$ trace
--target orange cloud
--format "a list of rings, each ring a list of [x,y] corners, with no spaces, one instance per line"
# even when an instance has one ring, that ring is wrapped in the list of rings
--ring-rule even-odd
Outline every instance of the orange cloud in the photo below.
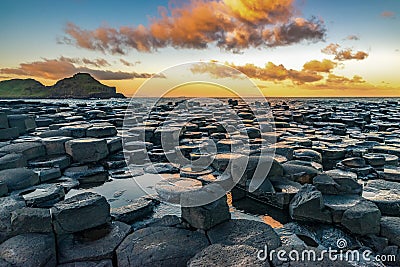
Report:
[[[356,59],[357,60],[362,60],[368,57],[370,55],[364,51],[360,51],[354,52],[352,49],[348,48],[340,50],[341,46],[338,44],[331,43],[326,47],[321,50],[321,52],[322,52],[329,55],[333,55],[336,57],[333,59],[341,61]]]
[[[328,79],[326,81],[327,85],[331,84],[337,84],[341,85],[348,84],[360,84],[365,83],[365,82],[361,76],[355,75],[351,79],[343,76],[338,76],[333,74],[329,74],[328,77]]]
[[[337,66],[337,63],[327,59],[325,59],[321,61],[316,60],[312,60],[308,62],[307,62],[303,65],[303,69],[306,70],[320,72],[329,72]]]
[[[132,49],[144,52],[149,52],[165,47],[203,49],[213,44],[223,49],[235,52],[252,47],[271,47],[289,45],[303,41],[314,42],[324,39],[326,29],[322,21],[314,18],[308,20],[295,17],[294,0],[212,0],[192,0],[191,2],[180,7],[160,8],[160,18],[152,18],[148,27],[141,25],[134,27],[123,26],[117,29],[104,26],[93,30],[85,30],[72,23],[68,23],[65,31],[67,35],[60,41],[70,44],[74,44],[79,47],[117,54],[125,54],[127,50]]]
[[[90,73],[96,78],[100,80],[122,80],[138,78],[148,78],[152,77],[152,74],[145,73],[127,72],[103,70],[92,69],[87,67],[77,66],[75,62],[84,62],[85,60],[62,57],[58,59],[45,59],[42,61],[37,61],[29,63],[21,63],[19,67],[15,68],[4,68],[0,69],[0,73],[4,74],[36,77],[53,80],[57,80],[74,74],[80,72]],[[103,61],[99,61],[95,64],[105,64]]]
[[[387,18],[391,18],[395,16],[395,13],[391,11],[385,11],[381,13],[381,16]]]
[[[304,69],[300,71],[295,70],[291,69],[287,69],[282,65],[276,65],[272,62],[268,62],[264,67],[259,67],[252,64],[246,64],[242,66],[238,66],[233,64],[225,63],[227,65],[233,68],[233,69],[228,68],[220,66],[216,64],[212,64],[202,63],[198,64],[190,70],[194,73],[208,73],[214,77],[219,78],[241,78],[237,70],[246,75],[250,78],[257,79],[263,81],[267,81],[278,82],[282,81],[289,80],[296,84],[310,83],[322,80],[324,77],[315,71],[306,70]]]
[[[349,40],[356,41],[360,40],[359,36],[355,35],[348,35],[345,39],[345,40]]]

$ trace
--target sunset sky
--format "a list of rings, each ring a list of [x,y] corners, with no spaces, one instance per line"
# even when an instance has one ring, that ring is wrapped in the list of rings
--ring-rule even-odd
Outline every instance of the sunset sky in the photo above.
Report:
[[[400,0],[354,0],[346,1],[296,0],[161,0],[139,1],[64,0],[56,1],[45,0],[29,1],[2,0],[0,6],[0,81],[15,78],[33,78],[47,85],[53,85],[56,80],[71,76],[78,72],[88,72],[105,84],[117,87],[117,91],[129,96],[135,93],[138,87],[151,76],[175,65],[194,61],[217,62],[236,69],[247,75],[260,89],[265,96],[400,96]],[[221,72],[200,63],[194,72],[210,75],[220,79]],[[212,90],[190,87],[185,94],[182,90],[179,95],[209,95]],[[162,84],[168,77],[157,76],[158,83]]]

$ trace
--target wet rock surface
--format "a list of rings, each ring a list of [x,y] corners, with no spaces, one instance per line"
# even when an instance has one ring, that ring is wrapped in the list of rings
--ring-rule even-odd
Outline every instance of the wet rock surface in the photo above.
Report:
[[[181,99],[162,100],[153,107],[153,100],[142,99],[134,103],[124,100],[97,101],[93,100],[69,101],[0,101],[0,265],[23,265],[22,258],[31,266],[204,266],[212,265],[224,266],[229,259],[232,266],[316,266],[307,262],[257,261],[255,254],[267,244],[270,249],[295,250],[335,248],[337,239],[345,238],[348,249],[370,248],[374,253],[399,254],[400,178],[399,160],[400,152],[400,112],[398,100],[376,99],[303,99],[272,100],[267,104],[255,100],[249,104],[236,100],[224,100],[220,103],[186,102]],[[188,195],[203,199],[206,185],[217,185],[222,192],[230,192],[227,196],[210,204],[191,207],[177,207],[171,204],[193,203],[199,199],[185,199]],[[319,266],[347,266],[347,262],[322,261]],[[143,191],[158,195],[147,197]],[[369,266],[365,263],[360,263],[353,266]]]

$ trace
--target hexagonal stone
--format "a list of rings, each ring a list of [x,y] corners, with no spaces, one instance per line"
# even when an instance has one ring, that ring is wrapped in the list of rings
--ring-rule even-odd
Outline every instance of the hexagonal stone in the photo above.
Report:
[[[110,220],[110,206],[103,196],[90,192],[86,192],[74,196],[56,204],[52,207],[53,222],[54,228],[57,234],[74,233],[95,227],[104,224]]]
[[[12,211],[19,209],[25,206],[25,204],[23,200],[17,199],[13,197],[5,196],[7,197],[1,197],[0,200],[0,243],[6,240],[13,235],[11,227],[11,219],[10,221]]]
[[[221,198],[206,205],[201,206],[189,207],[182,207],[181,210],[182,214],[181,217],[186,221],[193,227],[199,229],[208,230],[213,227],[225,221],[230,220],[231,216],[227,202],[226,196]]]
[[[19,137],[19,133],[18,128],[14,127],[12,128],[0,129],[0,140],[2,141],[7,140],[11,140],[15,139]]]
[[[358,195],[323,195],[324,204],[330,211],[332,215],[332,220],[336,223],[340,223],[342,219],[343,215],[345,211],[359,203],[363,199]]]
[[[107,146],[110,154],[111,153],[115,153],[123,150],[122,142],[122,138],[120,137],[114,137],[110,138],[107,138]]]
[[[1,157],[0,158],[0,170],[7,169],[18,168],[27,166],[27,162],[25,157],[21,154],[20,154],[10,153],[12,154],[7,154]]]
[[[293,198],[289,206],[289,212],[291,217],[296,220],[305,221],[316,221],[326,223],[331,223],[332,221],[331,215],[329,211],[325,209],[324,203],[321,192],[317,190],[314,186],[307,184],[303,186]]]
[[[140,220],[152,214],[155,206],[157,205],[157,201],[144,197],[142,197],[127,205],[116,208],[111,208],[111,214],[114,219],[123,222],[128,223],[132,223],[135,221]]]
[[[47,154],[48,155],[55,155],[64,154],[66,153],[65,148],[65,142],[66,142],[73,139],[71,137],[61,136],[56,136],[52,137],[43,138],[41,143],[45,146]]]
[[[2,112],[0,112],[0,129],[2,129],[9,128],[8,121],[6,113]]]
[[[97,261],[107,259],[112,259],[114,251],[117,247],[129,233],[132,227],[124,223],[116,221],[106,225],[87,230],[83,232],[62,237],[58,241],[58,255],[59,263],[66,263],[88,261]]]
[[[95,162],[106,157],[108,154],[107,142],[103,139],[85,138],[80,139],[76,139],[68,141],[65,144],[66,153],[72,156],[73,160],[77,162],[84,163]]]
[[[296,149],[294,152],[294,156],[296,159],[308,161],[312,161],[320,163],[322,163],[322,157],[320,153],[314,150],[308,149]]]
[[[383,180],[371,180],[364,186],[363,197],[364,198],[373,202],[377,205],[380,210],[382,214],[392,216],[400,216],[400,184],[397,182],[391,182]]]
[[[10,191],[22,189],[35,185],[35,184],[39,183],[39,178],[37,174],[33,171],[29,169],[23,168],[17,168],[13,169],[8,169],[0,171],[0,181],[6,184],[9,190]]]
[[[95,137],[99,138],[104,137],[114,136],[117,134],[117,130],[115,126],[108,124],[94,124],[94,125],[87,129],[86,132],[86,136],[89,137]]]
[[[56,203],[64,199],[65,194],[64,189],[62,186],[55,184],[43,184],[38,186],[33,190],[28,191],[26,194],[22,193],[22,196],[25,201],[27,206],[32,207],[50,207]]]
[[[201,233],[172,227],[150,227],[138,230],[128,236],[116,250],[116,258],[119,266],[141,266],[145,267],[160,266],[185,266],[189,259],[193,257],[195,254],[209,245],[209,243],[205,235]]]
[[[382,217],[380,223],[381,230],[380,234],[385,237],[389,239],[390,243],[400,246],[400,218],[398,217]]]
[[[389,167],[385,167],[384,172],[384,179],[389,181],[400,182],[400,167],[391,166]]]
[[[285,176],[293,177],[295,181],[300,183],[302,184],[307,183],[311,183],[313,178],[319,174],[320,172],[315,168],[310,166],[306,166],[301,164],[297,164],[300,162],[289,161],[283,164],[282,164]]]
[[[36,168],[60,168],[60,170],[63,170],[68,167],[71,163],[71,158],[67,155],[54,155],[52,156],[44,157],[33,160],[28,162],[29,167]]]
[[[186,192],[188,192],[202,188],[202,183],[197,180],[189,178],[167,178],[163,179],[155,185],[155,189],[161,198],[166,201],[172,203],[181,204],[181,196]]]
[[[220,266],[228,266],[235,267],[244,266],[267,267],[271,266],[267,260],[263,261],[258,259],[255,255],[258,253],[259,249],[248,245],[233,245],[213,244],[204,249],[198,253],[192,258],[188,261],[187,266],[190,267]]]
[[[236,219],[234,220],[230,220],[216,226],[209,230],[207,234],[212,244],[218,243],[228,245],[235,245],[240,244],[252,246],[258,248],[264,248],[265,245],[267,245],[269,249],[274,249],[280,246],[281,242],[279,237],[272,227],[264,223],[255,221],[240,219]]]
[[[381,213],[377,206],[373,202],[367,201],[362,201],[350,208],[344,212],[342,217],[341,224],[345,227],[351,232],[355,234],[364,235],[371,234],[375,234],[379,233],[380,229],[380,225]]]
[[[34,119],[33,118],[33,117],[26,115],[21,115],[17,114],[19,115],[8,115],[8,122],[10,127],[14,127],[18,128],[19,134],[23,134],[36,128],[36,124]]]
[[[87,123],[79,123],[81,124],[65,126],[60,128],[60,130],[68,132],[68,136],[70,136],[76,138],[82,138],[86,136],[86,131],[91,125]]]
[[[12,266],[44,266],[48,267],[57,265],[55,243],[54,234],[47,234],[29,233],[25,234],[18,235],[9,239],[0,245],[0,259],[2,259]]]
[[[44,233],[48,232],[48,233],[52,232],[52,224],[51,217],[49,209],[33,208],[28,208],[26,207],[13,211],[11,215],[11,226],[13,230],[17,233]]]
[[[35,142],[22,142],[18,143],[15,143],[4,146],[0,148],[0,152],[9,153],[7,154],[14,153],[21,154],[26,158],[24,159],[29,160],[37,158],[45,155],[46,153],[44,146],[42,144]]]

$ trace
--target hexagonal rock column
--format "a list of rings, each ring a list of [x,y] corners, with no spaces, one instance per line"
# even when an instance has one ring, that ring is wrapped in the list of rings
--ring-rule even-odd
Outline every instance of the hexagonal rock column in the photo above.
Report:
[[[34,119],[33,118],[33,117],[26,115],[22,115],[19,114],[15,115],[8,115],[8,123],[10,127],[10,128],[14,127],[18,128],[19,134],[23,134],[36,128],[36,124]]]
[[[206,205],[194,207],[181,207],[182,214],[182,218],[188,222],[191,226],[198,229],[207,230],[221,223],[230,219],[231,215],[229,211],[229,207],[227,203],[227,197],[223,195],[223,197]]]
[[[302,187],[294,197],[291,202],[289,206],[289,212],[291,217],[296,220],[303,221],[316,221],[326,223],[332,223],[332,218],[330,213],[327,209],[326,211],[321,192],[317,190],[314,186],[307,184]]]
[[[2,182],[7,185],[9,191],[24,189],[39,183],[39,178],[37,174],[33,171],[29,169],[23,168],[16,168],[12,169],[8,169],[0,171],[0,182]]]
[[[56,204],[52,209],[53,221],[55,232],[58,234],[63,234],[74,233],[102,225],[109,221],[110,217],[110,206],[106,199],[102,196],[91,192],[86,192],[74,196]]]
[[[266,244],[269,250],[275,249],[281,245],[281,241],[278,235],[272,227],[262,222],[255,221],[243,219],[233,219],[235,220],[230,220],[214,227],[207,232],[207,235],[212,245],[213,244],[236,245],[247,245],[252,246],[258,249],[263,248]]]
[[[374,234],[378,234],[380,230],[380,225],[381,213],[377,206],[373,202],[367,201],[362,201],[345,211],[342,218],[341,224],[349,230],[350,232],[361,235]]]
[[[26,158],[24,159],[29,160],[41,157],[46,155],[46,151],[44,146],[42,144],[35,142],[22,142],[20,143],[14,143],[4,146],[0,148],[0,152],[9,153],[14,153],[21,154]]]
[[[231,245],[215,244],[209,246],[195,255],[187,264],[187,266],[192,267],[215,266],[242,266],[265,267],[269,267],[270,265],[268,261],[263,261],[254,256],[258,253],[259,249],[248,245],[244,245],[240,244],[236,245]]]
[[[381,236],[387,237],[391,243],[395,245],[400,246],[400,218],[398,217],[382,217],[381,220],[380,224],[381,230]]]
[[[74,161],[81,163],[95,162],[106,157],[108,154],[107,142],[103,139],[87,138],[83,138],[81,139],[77,139],[68,141],[65,143],[65,147],[67,154],[71,155]]]
[[[56,266],[57,264],[55,242],[54,235],[48,234],[29,233],[18,235],[9,239],[0,245],[0,262],[1,266]]]
[[[108,124],[96,124],[86,130],[86,136],[89,137],[103,137],[114,136],[117,134],[117,130],[115,126]]]
[[[66,142],[73,139],[71,137],[59,136],[56,136],[52,137],[42,138],[42,143],[45,147],[46,149],[47,155],[54,155],[65,154],[65,142]]]
[[[209,243],[205,235],[199,232],[186,230],[173,227],[148,227],[136,231],[128,236],[120,245],[116,251],[116,258],[119,266],[139,266],[143,267],[160,266],[185,266],[189,259],[193,257],[197,253],[209,245]]]

